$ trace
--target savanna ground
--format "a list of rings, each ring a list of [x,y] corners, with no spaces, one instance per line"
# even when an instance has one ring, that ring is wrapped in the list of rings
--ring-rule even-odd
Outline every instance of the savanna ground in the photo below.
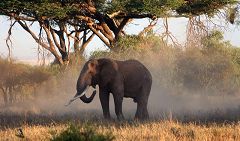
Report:
[[[6,90],[1,92],[3,99],[0,106],[0,140],[68,140],[72,139],[93,140],[217,140],[240,140],[240,108],[239,104],[240,98],[240,60],[239,56],[240,52],[239,48],[234,47],[228,42],[224,41],[221,32],[214,32],[207,37],[203,39],[202,47],[180,48],[167,45],[156,36],[150,35],[140,41],[139,37],[130,37],[121,40],[124,45],[122,50],[114,53],[102,52],[97,52],[91,56],[95,58],[103,57],[107,57],[124,60],[131,58],[138,59],[148,67],[153,77],[153,84],[148,106],[150,116],[150,120],[141,122],[132,120],[136,109],[136,104],[133,103],[131,99],[124,99],[123,108],[126,119],[125,121],[117,121],[113,109],[114,109],[112,96],[110,99],[111,111],[113,121],[106,121],[102,118],[101,107],[97,95],[91,104],[84,104],[79,101],[76,101],[68,107],[64,106],[75,93],[75,87],[77,78],[83,62],[71,62],[68,68],[63,69],[53,65],[45,67],[33,67],[16,63],[9,64],[2,58],[0,62],[1,72],[0,82],[1,90]],[[9,70],[13,72],[14,76],[10,75]],[[24,132],[22,136],[20,130]]]
[[[64,132],[69,131],[68,133],[72,137],[78,134],[88,136],[92,134],[97,134],[101,135],[110,136],[106,140],[140,140],[200,140],[198,141],[207,140],[214,140],[218,141],[229,140],[240,140],[240,122],[234,122],[218,123],[210,122],[200,123],[192,121],[193,122],[179,122],[171,120],[164,119],[160,120],[151,120],[143,122],[129,120],[118,122],[120,121],[105,121],[97,116],[93,117],[94,113],[91,114],[90,119],[80,119],[83,117],[80,117],[81,113],[74,114],[68,114],[60,116],[53,115],[45,116],[24,115],[20,116],[8,116],[1,115],[1,119],[2,118],[7,121],[2,120],[1,123],[6,122],[8,125],[5,127],[1,127],[0,134],[2,140],[53,140],[57,138],[55,137],[62,136],[67,141],[67,135],[63,136],[62,134]],[[19,129],[23,130],[24,137],[19,136]],[[71,128],[77,128],[78,132],[72,131]],[[89,127],[95,129],[89,132],[88,129]],[[21,121],[21,124],[17,123]],[[9,119],[5,119],[6,118],[11,118]]]

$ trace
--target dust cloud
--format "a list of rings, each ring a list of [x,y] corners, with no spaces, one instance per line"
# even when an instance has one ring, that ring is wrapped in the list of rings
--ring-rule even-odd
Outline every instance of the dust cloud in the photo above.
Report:
[[[145,64],[150,71],[153,77],[153,83],[148,105],[149,114],[151,118],[157,118],[162,119],[175,118],[179,120],[189,120],[187,119],[197,120],[202,118],[207,119],[213,118],[220,116],[226,118],[232,114],[235,116],[240,113],[239,104],[240,97],[236,95],[223,95],[211,94],[205,91],[205,93],[192,90],[191,91],[182,87],[177,87],[171,83],[175,81],[173,76],[170,73],[174,61],[167,61],[162,58],[157,59],[153,62],[143,57],[142,59],[137,59]],[[90,116],[95,114],[102,117],[102,111],[98,93],[92,102],[88,104],[83,103],[81,100],[75,100],[70,106],[63,106],[76,94],[76,85],[78,74],[72,73],[70,70],[58,78],[54,78],[43,84],[40,89],[36,92],[36,97],[26,101],[17,103],[11,106],[1,108],[1,112],[22,113],[30,112],[39,115],[45,114],[48,115],[54,114],[63,115],[76,113],[83,114],[79,116]],[[123,111],[126,118],[133,118],[136,110],[137,105],[129,98],[124,98],[123,107]],[[113,98],[111,94],[110,99],[110,108],[111,114],[114,118],[115,116]],[[87,93],[88,97],[93,92],[91,88]],[[81,69],[79,68],[79,73]]]

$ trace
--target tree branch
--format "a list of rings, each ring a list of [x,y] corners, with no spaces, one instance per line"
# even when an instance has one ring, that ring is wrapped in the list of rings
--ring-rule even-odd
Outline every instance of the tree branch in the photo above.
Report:
[[[23,22],[19,20],[17,21],[22,28],[29,33],[30,33],[30,34],[36,42],[46,49],[50,51],[50,47],[46,44],[40,41],[39,38],[35,35],[36,34],[32,32],[24,21],[24,24]]]
[[[37,21],[37,19],[33,17],[28,17],[30,16],[26,17],[24,16],[20,16],[17,14],[12,12],[10,13],[5,13],[7,16],[12,17],[16,20],[19,21],[19,20],[28,21]]]
[[[11,36],[12,32],[12,28],[15,24],[16,22],[15,20],[12,24],[12,19],[11,22],[10,27],[8,31],[8,35],[6,39],[6,43],[8,50],[8,57],[10,60],[11,56],[11,49],[12,45]],[[11,45],[10,46],[8,42],[10,42]]]
[[[115,40],[117,40],[119,36],[119,35],[122,31],[125,25],[128,23],[129,19],[130,18],[124,18],[120,24],[117,29],[117,32],[115,34]]]
[[[108,40],[112,42],[113,40],[114,42],[114,38],[112,34],[109,35],[106,31],[105,29],[104,31],[104,27],[101,25],[95,25],[95,27],[97,30],[101,30],[100,31]],[[111,32],[110,30],[109,32]],[[105,24],[105,26],[106,26],[106,25]]]
[[[92,34],[86,41],[86,43],[85,41],[80,49],[81,54],[82,53],[90,42],[91,42],[95,34],[93,32]]]
[[[145,18],[149,18],[153,20],[154,20],[158,17],[156,15],[152,14],[138,14],[132,13],[128,14],[124,13],[118,13],[117,16],[116,14],[114,18],[119,19],[125,18],[134,19]]]
[[[144,34],[148,32],[157,24],[157,20],[153,20],[155,21],[151,21],[149,25],[142,30],[139,34],[139,36],[143,36]]]
[[[53,31],[55,30],[50,27],[50,32],[52,36],[54,42],[58,49],[59,47],[60,49],[60,45],[57,40],[56,33],[57,32]]]
[[[110,44],[104,37],[105,36],[103,36],[91,25],[89,25],[89,27],[93,33],[95,33],[106,45],[110,48],[114,47],[111,45]]]

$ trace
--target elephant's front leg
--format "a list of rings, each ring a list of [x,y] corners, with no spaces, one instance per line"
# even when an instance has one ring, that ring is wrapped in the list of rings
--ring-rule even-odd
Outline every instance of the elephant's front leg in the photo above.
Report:
[[[124,90],[122,85],[119,85],[115,87],[113,91],[113,95],[115,106],[115,112],[118,119],[119,120],[123,120],[124,118],[122,111],[122,105],[124,93]]]
[[[122,107],[123,97],[121,96],[118,95],[120,94],[113,94],[115,106],[115,112],[118,119],[119,120],[123,120],[124,118],[122,111]]]
[[[100,90],[99,95],[102,108],[104,117],[106,119],[110,119],[111,118],[109,108],[109,93],[105,90]]]

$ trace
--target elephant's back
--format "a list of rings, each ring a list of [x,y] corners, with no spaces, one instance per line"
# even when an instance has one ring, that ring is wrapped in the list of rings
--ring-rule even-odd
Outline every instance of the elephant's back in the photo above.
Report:
[[[122,74],[124,78],[125,87],[132,87],[130,88],[138,87],[142,87],[144,85],[151,85],[152,81],[152,77],[149,71],[142,63],[137,60],[127,60],[125,61],[121,61],[117,62],[119,67],[119,69]]]
[[[122,61],[118,61],[118,65],[120,69],[123,69],[120,71],[130,71],[130,74],[134,69],[134,71],[138,71],[136,72],[142,75],[147,74],[151,75],[149,71],[142,63],[137,60],[132,59],[130,60]]]

